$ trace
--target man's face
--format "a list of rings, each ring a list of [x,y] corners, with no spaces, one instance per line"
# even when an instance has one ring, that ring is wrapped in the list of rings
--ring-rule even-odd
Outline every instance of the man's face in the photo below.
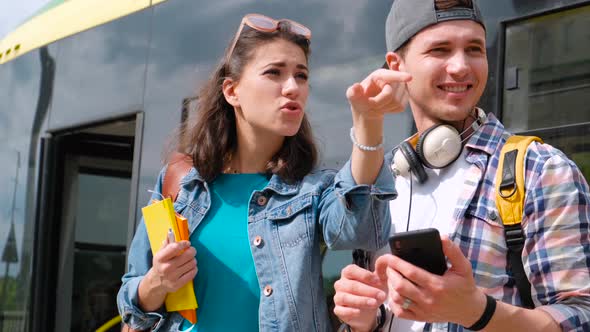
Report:
[[[404,57],[397,57],[399,64],[398,70],[410,73],[413,78],[407,84],[410,102],[419,131],[442,121],[447,122],[462,122],[478,102],[484,90],[488,74],[488,66],[486,54],[485,31],[481,25],[473,21],[467,20],[457,20],[440,23],[425,29],[415,35],[406,47],[406,51]]]

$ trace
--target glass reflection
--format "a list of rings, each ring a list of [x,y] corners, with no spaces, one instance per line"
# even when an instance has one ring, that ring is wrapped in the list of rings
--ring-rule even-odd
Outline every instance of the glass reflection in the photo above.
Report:
[[[585,123],[573,125],[526,132],[526,134],[535,135],[543,138],[544,142],[550,144],[564,152],[580,169],[587,182],[590,178],[590,124]]]
[[[7,231],[0,232],[0,234],[6,235],[1,240],[4,244],[0,247],[1,253],[1,261],[5,266],[4,273],[0,276],[1,280],[0,295],[0,310],[13,310],[17,309],[19,301],[16,293],[17,287],[17,281],[14,273],[10,273],[11,264],[14,268],[19,260],[15,229],[16,192],[17,194],[20,166],[20,152],[17,151],[14,175],[10,178],[14,183],[11,189],[12,195],[6,205],[9,209],[9,217],[5,218],[5,222],[1,228],[7,228]]]
[[[590,29],[590,6],[583,7],[541,16],[508,25],[506,31],[505,71],[517,76],[515,84],[504,90],[503,120],[506,126],[515,131],[559,126],[590,121]]]
[[[2,65],[0,69],[0,134],[0,161],[4,170],[0,176],[0,312],[4,317],[2,325],[3,331],[21,331],[25,329],[27,311],[30,301],[30,275],[33,249],[34,227],[33,216],[35,197],[35,180],[38,164],[36,159],[39,134],[47,125],[47,118],[52,92],[55,46],[48,46]]]
[[[105,175],[86,174],[82,172],[78,174],[75,241],[74,245],[72,298],[71,303],[71,331],[93,331],[118,314],[116,307],[116,295],[121,284],[121,278],[125,270],[125,251],[126,234],[123,221],[127,219],[130,193],[130,178]]]
[[[145,65],[149,40],[150,8],[78,34],[57,42],[60,48],[59,55],[60,64],[56,70],[55,94],[52,102],[51,124],[52,128],[61,128],[74,125],[123,113],[129,113],[141,109],[145,76]]]
[[[590,180],[590,126],[586,126],[579,134],[572,135],[570,130],[564,130],[559,132],[559,136],[554,139],[546,140],[551,144],[561,149],[567,156],[573,160],[580,169],[587,182]]]

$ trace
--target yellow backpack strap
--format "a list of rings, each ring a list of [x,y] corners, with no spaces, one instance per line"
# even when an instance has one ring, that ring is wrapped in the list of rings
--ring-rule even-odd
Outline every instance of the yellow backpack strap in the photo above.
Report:
[[[499,213],[502,217],[502,221],[504,225],[514,225],[521,223],[523,212],[523,206],[525,191],[524,182],[525,168],[524,161],[527,149],[531,142],[535,141],[542,142],[540,138],[532,136],[519,136],[515,135],[509,137],[502,149],[500,156],[499,163],[496,175],[496,179],[501,181],[496,181],[496,203]]]
[[[509,137],[501,151],[496,176],[496,204],[498,212],[503,224],[506,242],[508,249],[508,258],[509,266],[512,271],[521,299],[523,306],[529,308],[535,308],[531,295],[531,286],[525,273],[521,257],[524,244],[524,236],[521,223],[526,190],[524,181],[525,171],[525,159],[528,146],[534,141],[543,142],[540,138],[532,136],[519,136],[515,135]]]

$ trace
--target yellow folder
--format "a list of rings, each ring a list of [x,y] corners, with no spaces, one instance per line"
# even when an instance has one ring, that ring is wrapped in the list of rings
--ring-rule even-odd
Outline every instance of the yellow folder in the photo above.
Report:
[[[167,238],[168,230],[172,228],[176,241],[185,240],[189,240],[187,219],[175,213],[170,197],[160,201],[154,201],[149,205],[142,208],[142,212],[148,235],[153,256],[159,251]],[[178,311],[185,318],[195,324],[196,322],[196,308],[198,308],[193,285],[193,282],[189,282],[174,293],[169,293],[166,297],[165,303],[167,311]]]

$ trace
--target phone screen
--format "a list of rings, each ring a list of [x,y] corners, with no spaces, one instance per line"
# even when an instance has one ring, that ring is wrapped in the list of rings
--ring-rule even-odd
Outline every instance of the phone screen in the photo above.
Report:
[[[447,268],[446,260],[442,248],[439,232],[433,228],[430,228],[413,231],[397,233],[390,238],[389,241],[392,253],[393,254],[412,264],[437,275],[443,275]]]

